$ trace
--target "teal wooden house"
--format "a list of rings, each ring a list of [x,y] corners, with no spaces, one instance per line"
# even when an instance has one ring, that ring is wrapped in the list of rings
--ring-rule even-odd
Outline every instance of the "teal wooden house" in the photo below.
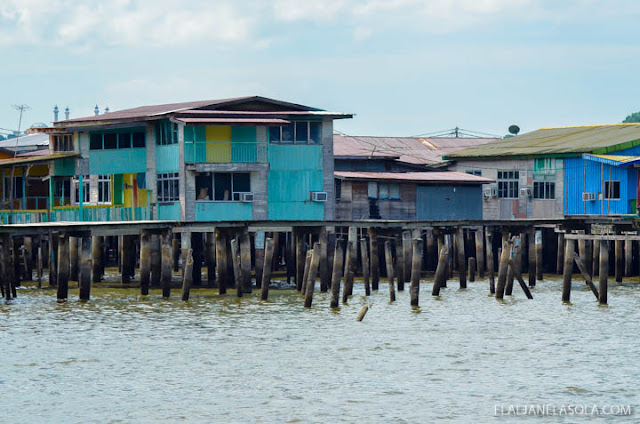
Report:
[[[74,155],[50,163],[50,203],[56,220],[128,220],[145,219],[199,221],[277,220],[329,220],[334,218],[333,119],[352,118],[350,114],[336,113],[292,103],[254,96],[248,97],[146,106],[87,117],[55,122],[50,141],[51,155],[62,152]]]

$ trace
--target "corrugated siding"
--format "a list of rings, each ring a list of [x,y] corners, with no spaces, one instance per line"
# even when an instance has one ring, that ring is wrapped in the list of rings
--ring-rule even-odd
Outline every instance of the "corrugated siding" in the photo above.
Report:
[[[616,215],[633,213],[631,202],[635,197],[636,173],[635,169],[617,167],[577,158],[575,159],[565,159],[565,185],[566,195],[565,214],[570,215]],[[620,200],[608,199],[589,201],[582,201],[582,192],[601,194],[604,190],[604,184],[606,180],[620,181]]]
[[[172,144],[170,145],[156,145],[156,165],[157,173],[164,173],[179,172],[179,144]]]
[[[418,220],[445,220],[468,219],[482,219],[482,188],[478,186],[471,187],[467,186],[418,186],[417,193],[416,207]]]
[[[92,150],[89,159],[89,171],[91,175],[123,174],[128,173],[142,173],[146,172],[146,148],[129,148],[127,149],[99,150]]]
[[[311,202],[310,197],[310,191],[323,191],[322,145],[269,145],[268,156],[270,167],[268,174],[268,201],[269,219],[276,220],[324,220],[324,205],[320,202]]]
[[[252,203],[236,202],[195,202],[195,221],[232,221],[251,220],[253,216],[253,207]]]

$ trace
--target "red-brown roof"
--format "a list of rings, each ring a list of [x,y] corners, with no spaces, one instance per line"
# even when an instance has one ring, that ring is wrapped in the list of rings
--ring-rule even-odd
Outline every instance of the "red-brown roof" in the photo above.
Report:
[[[182,117],[176,119],[187,124],[241,124],[284,125],[289,124],[290,121],[279,119],[241,118],[212,118],[208,117],[196,118],[190,118]]]
[[[499,140],[498,138],[455,138],[435,137],[429,138],[407,137],[389,137],[351,136],[334,134],[334,157],[367,157],[390,158],[397,157],[399,161],[413,164],[426,165],[431,165],[443,162],[442,156],[461,150],[486,144]]]
[[[369,180],[384,180],[429,183],[452,183],[475,184],[486,184],[494,182],[494,180],[465,173],[449,171],[445,172],[406,172],[402,173],[380,172],[365,172],[343,171],[334,171],[335,178],[344,179]]]

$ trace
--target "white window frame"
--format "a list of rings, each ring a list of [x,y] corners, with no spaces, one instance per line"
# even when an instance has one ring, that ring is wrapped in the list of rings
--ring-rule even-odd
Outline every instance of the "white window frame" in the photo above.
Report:
[[[98,175],[97,181],[98,181],[97,185],[98,189],[98,203],[103,205],[112,203],[111,191],[112,185],[112,175]],[[104,189],[106,184],[106,190]],[[100,198],[102,195],[102,201]]]

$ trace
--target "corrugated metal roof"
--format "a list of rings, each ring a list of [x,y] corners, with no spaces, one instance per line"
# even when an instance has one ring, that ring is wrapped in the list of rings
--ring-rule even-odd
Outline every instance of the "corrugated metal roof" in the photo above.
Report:
[[[598,155],[584,154],[582,157],[587,160],[589,160],[613,166],[631,166],[636,163],[640,162],[640,156],[616,155]]]
[[[37,132],[37,133],[22,135],[18,138],[13,138],[2,140],[0,142],[0,148],[12,149],[24,147],[35,146],[49,146],[49,134]]]
[[[403,162],[422,165],[430,165],[443,162],[443,156],[456,151],[486,144],[499,140],[492,138],[443,138],[391,137],[352,136],[334,134],[334,156],[341,157],[376,157],[397,158]]]
[[[8,166],[35,163],[45,162],[76,157],[81,155],[75,152],[71,152],[48,154],[48,151],[42,151],[37,152],[32,152],[33,154],[20,155],[14,158],[0,159],[0,168]],[[41,152],[46,152],[43,156]]]
[[[342,171],[335,171],[334,175],[341,179],[376,180],[386,180],[431,183],[454,183],[477,184],[485,184],[494,182],[494,180],[461,172],[410,172],[402,173],[380,172],[364,172]]]
[[[605,153],[612,148],[626,148],[625,144],[640,140],[640,124],[609,124],[607,125],[597,125],[551,128],[544,128],[508,139],[498,141],[478,147],[463,150],[445,155],[446,159],[456,160],[464,158],[469,159],[490,158],[548,156],[577,156],[582,153]]]
[[[275,125],[283,125],[288,124],[291,122],[286,120],[281,119],[239,118],[215,118],[204,117],[200,118],[179,118],[176,120],[189,124],[208,124],[206,123],[215,124],[252,124]]]

